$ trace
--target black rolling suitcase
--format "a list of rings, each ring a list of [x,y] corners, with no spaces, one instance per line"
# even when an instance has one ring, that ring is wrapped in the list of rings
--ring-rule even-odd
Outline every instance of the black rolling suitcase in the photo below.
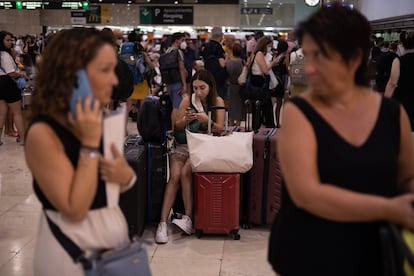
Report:
[[[161,212],[164,195],[165,188],[167,180],[167,154],[166,145],[164,144],[146,143],[147,165],[147,196],[146,217],[147,223],[154,224],[159,222],[161,216]]]
[[[124,155],[130,166],[134,169],[137,176],[137,180],[134,186],[129,190],[120,195],[119,203],[120,207],[126,218],[129,230],[129,234],[131,238],[136,235],[138,236],[142,236],[146,221],[147,188],[147,159],[146,146],[142,141],[140,136],[136,135],[130,135],[125,139],[124,146]]]
[[[134,187],[120,195],[119,205],[125,216],[128,224],[130,238],[136,235],[141,236],[144,230],[146,224],[158,223],[160,218],[163,199],[166,182],[167,166],[167,160],[165,146],[149,143],[144,143],[139,135],[131,135],[126,138],[124,145],[124,152],[126,160],[135,171],[137,176],[137,180]]]

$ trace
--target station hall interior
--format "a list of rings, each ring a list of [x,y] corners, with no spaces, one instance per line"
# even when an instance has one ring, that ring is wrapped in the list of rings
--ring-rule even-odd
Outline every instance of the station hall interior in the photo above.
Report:
[[[117,29],[126,34],[134,30],[143,33],[147,38],[160,39],[164,35],[179,31],[189,32],[195,41],[201,36],[208,37],[209,32],[213,27],[220,26],[225,34],[233,34],[242,39],[247,35],[259,30],[272,35],[286,37],[287,33],[294,30],[298,23],[320,7],[334,1],[324,0],[159,0],[91,0],[87,2],[87,9],[82,6],[82,1],[50,1],[0,1],[0,30],[6,30],[17,36],[30,34],[38,36],[50,34],[66,28],[84,26]],[[149,257],[151,270],[154,276],[190,276],[194,275],[209,276],[260,276],[275,275],[267,259],[268,241],[270,233],[270,225],[261,225],[246,229],[240,229],[240,240],[234,240],[228,235],[206,235],[200,239],[195,236],[184,236],[176,229],[171,226],[168,230],[171,235],[169,244],[161,245],[154,243],[155,226],[148,226],[142,236],[152,244],[145,246]],[[23,147],[16,143],[15,138],[3,135],[0,155],[0,276],[33,276],[33,260],[37,229],[42,211],[41,206],[33,191],[31,174],[26,164]],[[400,32],[414,30],[414,0],[342,0],[343,4],[359,10],[367,17],[371,24],[374,35],[390,41],[397,40]],[[129,120],[127,129],[129,134],[138,134],[136,123]],[[159,13],[167,16],[158,19]]]

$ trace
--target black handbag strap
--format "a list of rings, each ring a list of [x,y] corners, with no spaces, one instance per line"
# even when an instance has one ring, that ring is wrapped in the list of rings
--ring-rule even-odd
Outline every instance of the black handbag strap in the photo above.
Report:
[[[246,79],[248,80],[252,74],[252,66],[253,66],[256,54],[256,52],[253,56],[253,58],[250,64],[249,63],[248,71]]]
[[[57,240],[70,256],[75,263],[81,263],[84,269],[88,270],[92,268],[92,264],[91,261],[86,258],[85,255],[84,251],[67,236],[63,233],[59,227],[50,219],[45,210],[44,209],[44,213],[51,231]]]

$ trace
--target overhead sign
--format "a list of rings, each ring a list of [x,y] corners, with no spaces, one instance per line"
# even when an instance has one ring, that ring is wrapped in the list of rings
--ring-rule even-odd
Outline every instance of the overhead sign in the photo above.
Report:
[[[86,23],[91,24],[101,24],[101,7],[97,5],[95,7],[95,5],[93,6],[89,6],[89,8],[86,12]]]
[[[0,2],[0,9],[15,9],[16,7],[16,2],[6,1],[2,2],[4,1]]]
[[[82,25],[86,24],[86,18],[85,11],[72,11],[71,14],[71,24],[76,25],[76,24],[80,24]]]
[[[273,13],[273,9],[271,8],[241,8],[241,14],[264,14],[271,15]]]
[[[50,0],[52,1],[0,1],[0,9],[25,9],[29,10],[38,9],[80,9],[84,8],[85,1],[56,1]]]
[[[140,24],[170,25],[192,25],[193,23],[194,14],[193,7],[181,7],[159,6],[152,7],[146,6],[140,8]]]

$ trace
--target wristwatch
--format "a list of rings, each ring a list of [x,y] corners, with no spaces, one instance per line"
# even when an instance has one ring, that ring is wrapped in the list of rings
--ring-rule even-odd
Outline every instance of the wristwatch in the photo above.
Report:
[[[321,0],[305,0],[305,4],[311,7],[315,7],[315,6],[319,5],[320,1]]]

